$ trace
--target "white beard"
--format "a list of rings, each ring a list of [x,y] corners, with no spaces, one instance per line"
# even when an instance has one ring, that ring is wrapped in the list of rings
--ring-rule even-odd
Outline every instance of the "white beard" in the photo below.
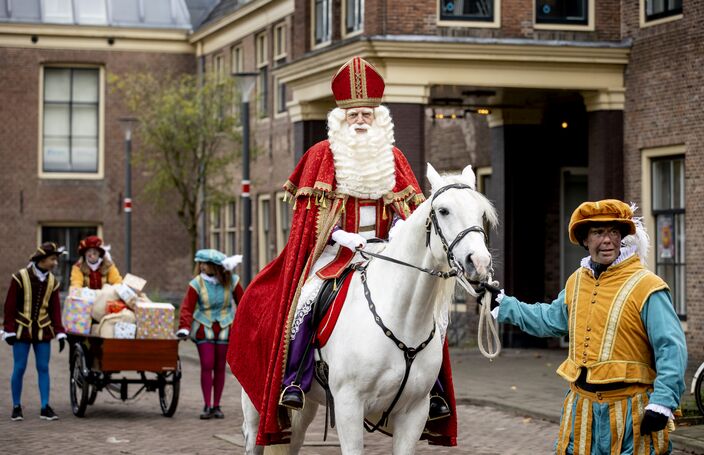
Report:
[[[365,133],[358,133],[346,123],[344,110],[339,108],[334,109],[328,116],[329,140],[334,159],[337,192],[364,199],[379,199],[385,194],[393,190],[395,183],[395,162],[393,152],[393,125],[387,108],[381,106],[375,109],[375,120]]]

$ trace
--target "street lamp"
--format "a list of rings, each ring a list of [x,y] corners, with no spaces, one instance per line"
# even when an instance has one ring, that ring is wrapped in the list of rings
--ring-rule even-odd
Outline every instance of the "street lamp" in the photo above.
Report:
[[[131,157],[132,135],[132,129],[137,125],[137,119],[133,117],[120,117],[119,121],[125,136],[125,154],[126,160],[125,183],[125,195],[123,203],[123,208],[125,215],[125,223],[126,227],[125,234],[125,269],[127,273],[131,273],[131,214],[132,210],[131,187]]]
[[[243,267],[242,280],[244,286],[248,285],[251,280],[251,236],[252,214],[250,191],[250,170],[249,166],[250,156],[250,134],[249,103],[252,92],[259,74],[255,72],[240,72],[232,74],[242,101],[241,106],[242,138],[243,147],[242,156],[242,180],[241,197],[243,216],[243,249],[242,253],[243,257]]]

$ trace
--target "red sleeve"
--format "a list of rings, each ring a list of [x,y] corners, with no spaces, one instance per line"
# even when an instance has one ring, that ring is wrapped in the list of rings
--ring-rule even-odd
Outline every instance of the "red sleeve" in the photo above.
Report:
[[[196,305],[199,299],[199,296],[197,292],[193,287],[189,286],[186,294],[181,304],[180,308],[179,329],[188,329],[190,330],[193,319],[193,314],[195,310]]]
[[[239,304],[244,293],[243,289],[240,283],[238,283],[233,291],[233,296],[235,304]]]
[[[62,324],[62,319],[60,299],[59,292],[59,287],[58,285],[52,293],[49,303],[49,313],[52,321],[52,325],[54,329],[55,334],[64,333],[66,332]]]
[[[17,298],[21,295],[19,291],[21,290],[15,278],[13,277],[10,284],[4,306],[4,323],[3,328],[6,333],[16,333],[16,316]]]

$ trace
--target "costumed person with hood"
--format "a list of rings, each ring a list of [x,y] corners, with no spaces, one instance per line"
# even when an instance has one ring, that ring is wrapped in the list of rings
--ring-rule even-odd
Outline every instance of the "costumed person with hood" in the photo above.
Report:
[[[70,287],[75,288],[86,287],[97,290],[101,289],[105,284],[116,285],[122,283],[122,278],[117,268],[112,261],[107,247],[103,247],[103,241],[97,236],[89,236],[79,242],[78,251],[80,257],[77,262],[73,265],[71,270]]]
[[[280,255],[264,268],[248,286],[238,310],[228,353],[228,364],[260,414],[257,445],[288,443],[288,415],[283,408],[302,409],[305,395],[311,387],[314,372],[313,337],[317,328],[312,325],[311,307],[325,280],[338,280],[350,263],[363,261],[356,248],[378,249],[380,244],[366,243],[371,238],[388,239],[425,198],[405,156],[394,144],[394,126],[388,109],[380,104],[384,89],[384,81],[375,68],[360,57],[354,57],[342,66],[333,78],[331,84],[337,107],[328,114],[328,139],[313,145],[302,157],[284,187],[293,204],[293,215],[288,242]],[[438,382],[432,393],[430,410],[432,421],[423,437],[436,444],[456,445],[456,415],[449,357],[445,341],[443,365]]]
[[[204,409],[200,415],[200,419],[225,418],[219,404],[225,383],[226,357],[231,326],[235,317],[235,308],[243,294],[243,289],[239,282],[239,276],[231,272],[242,260],[241,254],[230,257],[214,249],[203,249],[196,252],[194,277],[190,282],[180,308],[179,329],[176,335],[181,339],[191,338],[197,345],[201,367],[201,385],[204,401]]]
[[[13,406],[11,420],[16,421],[24,420],[21,399],[24,374],[26,370],[30,349],[34,350],[41,404],[40,419],[54,420],[59,419],[49,404],[50,392],[50,382],[49,365],[51,350],[50,341],[55,338],[59,341],[60,353],[65,348],[66,336],[61,319],[61,307],[59,295],[60,284],[51,271],[57,266],[59,257],[66,251],[53,242],[46,242],[41,245],[32,256],[28,266],[13,274],[4,306],[4,330],[3,339],[13,348],[13,370],[11,378],[11,385]]]
[[[572,214],[569,225],[569,241],[585,248],[589,254],[567,281],[565,288],[551,304],[526,304],[494,288],[489,289],[500,305],[492,311],[499,322],[515,324],[531,335],[543,337],[570,336],[568,357],[556,372],[568,382],[570,389],[564,401],[556,448],[556,454],[663,454],[670,453],[669,424],[685,389],[684,377],[687,359],[685,337],[673,305],[668,285],[659,277],[643,267],[650,241],[639,219],[633,216],[634,208],[616,199],[582,203]]]

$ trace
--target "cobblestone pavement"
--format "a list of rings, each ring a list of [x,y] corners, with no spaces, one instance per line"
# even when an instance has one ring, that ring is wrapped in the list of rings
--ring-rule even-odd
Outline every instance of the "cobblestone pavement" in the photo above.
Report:
[[[122,402],[109,396],[105,391],[99,393],[95,404],[89,407],[85,418],[76,418],[71,412],[68,391],[69,380],[67,350],[60,354],[55,345],[51,362],[51,405],[60,417],[58,421],[48,422],[39,419],[39,402],[35,369],[31,359],[24,381],[23,403],[25,420],[20,422],[10,422],[11,402],[9,384],[12,363],[11,350],[5,345],[0,345],[0,429],[3,453],[15,454],[28,453],[141,454],[149,455],[170,454],[243,454],[243,448],[222,438],[241,442],[240,429],[242,421],[239,399],[240,388],[233,378],[228,377],[222,404],[226,416],[224,420],[199,421],[198,415],[202,407],[198,366],[193,345],[181,343],[183,372],[182,387],[178,409],[173,419],[161,416],[157,393],[144,393],[134,401]],[[477,455],[510,454],[549,454],[558,429],[556,424],[517,415],[488,407],[461,405],[459,409],[460,434],[458,448],[431,447],[424,443],[418,443],[417,454],[470,454]],[[366,435],[366,453],[373,455],[390,454],[391,439],[381,435]],[[313,444],[322,442],[324,414],[321,410],[309,432],[308,441]],[[307,455],[330,455],[339,453],[338,446],[305,446],[302,452]],[[332,441],[336,440],[333,430]]]

